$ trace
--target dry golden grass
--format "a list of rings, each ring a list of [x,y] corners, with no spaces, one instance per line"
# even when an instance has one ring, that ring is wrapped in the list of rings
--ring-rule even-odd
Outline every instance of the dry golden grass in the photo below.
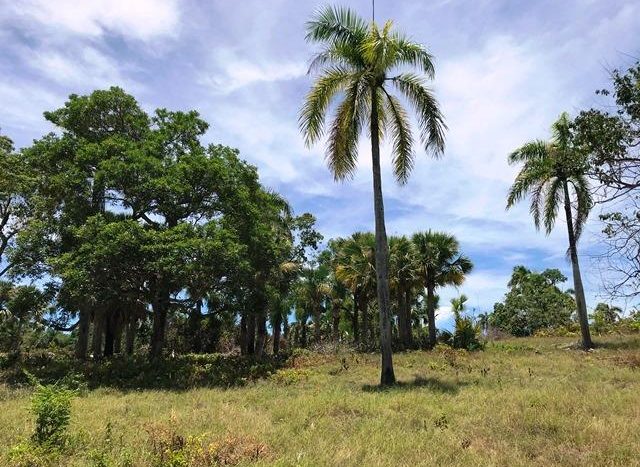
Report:
[[[640,340],[636,337],[607,338],[605,345],[590,353],[567,349],[570,339],[546,338],[512,340],[489,345],[484,352],[468,353],[442,349],[431,352],[411,352],[394,356],[399,386],[382,390],[375,386],[378,376],[378,356],[346,353],[330,357],[305,355],[297,359],[295,364],[266,380],[235,389],[195,389],[187,391],[141,391],[125,392],[100,388],[74,400],[70,444],[67,451],[53,460],[53,464],[80,466],[91,465],[359,465],[474,465],[516,466],[523,465],[640,465]],[[33,421],[28,411],[29,392],[2,388],[0,392],[0,452],[5,452],[30,436]],[[6,456],[0,458],[8,465],[15,461]]]

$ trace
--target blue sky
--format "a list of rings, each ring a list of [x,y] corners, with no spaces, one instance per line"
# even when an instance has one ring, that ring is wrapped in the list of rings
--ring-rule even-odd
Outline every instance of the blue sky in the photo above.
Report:
[[[51,129],[42,118],[43,111],[60,107],[68,95],[118,84],[134,95],[145,108],[197,109],[212,126],[205,139],[239,148],[243,157],[258,167],[264,184],[285,194],[298,212],[309,211],[317,216],[319,228],[327,238],[373,228],[373,222],[368,141],[362,140],[360,168],[354,180],[336,185],[324,165],[322,144],[307,150],[297,129],[297,113],[312,80],[305,72],[314,48],[304,42],[304,23],[323,2],[294,0],[245,1],[109,0],[80,1],[56,0],[0,1],[0,128],[21,148]],[[535,231],[525,204],[506,213],[504,197],[517,169],[506,165],[506,154],[529,139],[547,136],[550,124],[563,110],[573,114],[588,106],[604,104],[592,92],[607,85],[609,68],[627,65],[640,54],[637,32],[640,2],[608,0],[527,1],[463,0],[404,1],[376,0],[376,19],[393,18],[397,27],[428,47],[437,60],[434,87],[449,126],[445,157],[434,162],[418,150],[415,170],[409,184],[399,188],[390,175],[388,158],[383,164],[388,233],[405,234],[430,228],[452,232],[460,239],[464,252],[474,260],[477,269],[459,290],[443,290],[442,304],[461,291],[469,295],[469,305],[485,311],[504,295],[512,267],[519,263],[535,269],[556,267],[571,274],[565,258],[566,234],[563,218],[549,237]],[[582,264],[590,307],[596,304],[603,272],[592,256],[598,252],[598,221],[593,220],[582,240]],[[341,2],[369,18],[370,0]],[[439,318],[446,321],[449,310],[443,306]]]

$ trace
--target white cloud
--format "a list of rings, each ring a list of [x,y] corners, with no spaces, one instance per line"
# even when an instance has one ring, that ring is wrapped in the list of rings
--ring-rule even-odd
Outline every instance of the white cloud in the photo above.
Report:
[[[214,92],[218,94],[227,94],[257,83],[266,83],[290,80],[303,76],[307,72],[307,67],[304,63],[292,61],[288,62],[278,62],[266,61],[262,63],[239,57],[227,50],[220,50],[214,55],[212,63],[206,71],[200,75],[199,82],[203,85],[207,86]]]
[[[9,8],[16,17],[31,21],[35,21],[48,30],[61,31],[84,36],[96,37],[111,33],[142,40],[148,40],[158,36],[176,35],[180,14],[177,0],[55,0],[26,0],[9,4]]]
[[[35,70],[52,81],[74,90],[100,88],[115,85],[125,86],[130,93],[140,89],[140,85],[136,84],[124,77],[123,72],[123,65],[92,47],[86,46],[76,50],[49,49],[43,48],[31,52],[26,55],[26,62]]]

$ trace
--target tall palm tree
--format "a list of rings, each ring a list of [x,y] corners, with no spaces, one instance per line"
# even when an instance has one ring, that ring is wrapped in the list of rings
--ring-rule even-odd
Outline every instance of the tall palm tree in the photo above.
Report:
[[[413,235],[412,240],[416,248],[420,272],[420,276],[427,291],[426,299],[429,339],[430,348],[436,345],[436,334],[435,311],[437,302],[435,298],[435,289],[448,285],[462,285],[467,275],[473,269],[473,265],[468,257],[461,254],[458,240],[452,235],[441,232],[435,232],[430,230],[425,232],[419,232]]]
[[[368,126],[371,142],[376,243],[377,290],[380,318],[382,365],[381,372],[381,385],[393,384],[395,380],[392,361],[389,287],[388,280],[388,247],[385,228],[380,163],[380,140],[383,135],[389,135],[392,146],[392,162],[396,179],[401,183],[406,183],[414,163],[413,138],[408,113],[390,88],[395,88],[415,109],[421,132],[421,139],[427,151],[437,155],[443,153],[445,125],[433,92],[425,86],[425,79],[418,74],[400,71],[405,66],[416,68],[430,79],[434,74],[432,57],[423,46],[392,30],[392,23],[388,21],[381,30],[374,21],[369,25],[349,9],[327,7],[318,11],[307,24],[307,41],[323,44],[323,48],[313,59],[310,70],[320,70],[320,75],[307,96],[300,115],[300,127],[308,145],[315,143],[324,135],[324,123],[330,104],[340,99],[328,133],[327,162],[337,181],[348,178],[356,172],[359,134]]]
[[[564,112],[552,126],[552,137],[550,141],[535,140],[527,143],[508,156],[509,164],[523,164],[508,194],[507,210],[529,194],[531,199],[530,210],[537,230],[543,225],[547,234],[553,229],[560,206],[564,207],[568,233],[569,247],[568,253],[572,262],[575,296],[582,337],[582,345],[585,350],[593,346],[590,334],[585,296],[580,271],[577,249],[577,244],[593,204],[587,177],[587,160],[574,144],[568,115]]]

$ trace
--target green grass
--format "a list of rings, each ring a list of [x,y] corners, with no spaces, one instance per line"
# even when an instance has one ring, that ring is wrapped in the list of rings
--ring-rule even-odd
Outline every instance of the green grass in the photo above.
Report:
[[[605,345],[588,354],[567,348],[572,341],[565,338],[542,338],[511,340],[488,345],[486,351],[471,353],[440,349],[433,352],[413,352],[395,355],[396,375],[402,384],[384,391],[375,386],[378,376],[378,356],[349,353],[331,356],[304,354],[269,378],[229,389],[203,387],[184,391],[156,390],[126,391],[101,387],[73,400],[70,442],[65,451],[52,461],[52,465],[206,465],[221,462],[257,465],[591,465],[640,465],[640,339],[636,337],[607,338]],[[30,390],[0,387],[0,454],[30,437],[34,422],[28,411]],[[0,461],[8,465],[17,461],[5,455]]]

